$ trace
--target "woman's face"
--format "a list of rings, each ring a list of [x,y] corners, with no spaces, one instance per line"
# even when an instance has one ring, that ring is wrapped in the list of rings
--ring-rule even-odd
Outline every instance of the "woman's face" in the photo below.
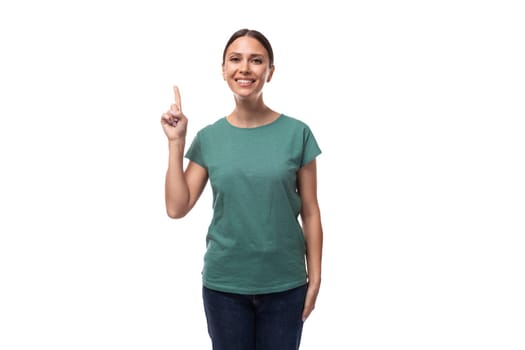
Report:
[[[257,40],[251,37],[244,36],[238,38],[230,44],[226,51],[225,60],[222,69],[224,78],[235,95],[240,98],[258,97],[261,93],[265,83],[270,81],[275,67],[270,67],[268,53],[262,44]]]

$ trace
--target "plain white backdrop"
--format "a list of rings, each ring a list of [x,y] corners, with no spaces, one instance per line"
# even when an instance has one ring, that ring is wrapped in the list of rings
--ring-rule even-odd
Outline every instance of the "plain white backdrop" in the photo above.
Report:
[[[208,187],[192,213],[176,222],[165,216],[163,188],[167,159],[167,142],[160,125],[160,116],[172,102],[172,84],[180,85],[184,112],[190,120],[188,139],[204,126],[231,112],[234,100],[220,73],[222,48],[233,31],[246,27],[262,31],[274,45],[276,70],[273,81],[265,89],[265,100],[272,108],[309,123],[324,153],[318,158],[319,195],[325,234],[323,283],[316,309],[305,324],[302,349],[408,350],[525,349],[525,305],[525,203],[524,12],[515,1],[258,1],[32,1],[4,1],[0,7],[0,349],[32,349],[77,350],[210,349],[201,299],[200,275],[206,230],[211,214],[211,193]]]

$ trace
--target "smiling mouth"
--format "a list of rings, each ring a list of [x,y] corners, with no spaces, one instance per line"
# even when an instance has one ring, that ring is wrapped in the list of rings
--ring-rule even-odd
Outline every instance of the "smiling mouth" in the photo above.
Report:
[[[254,83],[256,81],[253,79],[237,79],[235,80],[239,85],[244,86],[248,86]]]

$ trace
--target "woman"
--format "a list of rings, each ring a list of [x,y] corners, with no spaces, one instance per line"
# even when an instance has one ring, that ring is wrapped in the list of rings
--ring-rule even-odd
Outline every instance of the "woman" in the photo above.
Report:
[[[314,308],[321,282],[322,226],[317,197],[316,158],[321,152],[311,131],[305,123],[270,109],[263,100],[263,86],[270,81],[275,70],[272,47],[264,35],[254,30],[242,29],[233,34],[225,46],[222,67],[223,77],[234,94],[235,106],[230,114],[203,128],[196,135],[185,155],[189,160],[186,170],[182,170],[188,120],[183,113],[179,90],[174,86],[175,102],[167,112],[162,115],[161,123],[169,142],[169,160],[165,186],[166,209],[170,218],[182,218],[193,208],[209,178],[213,194],[213,215],[206,239],[207,244],[203,272],[203,298],[209,333],[215,350],[298,350],[300,342],[303,323]]]

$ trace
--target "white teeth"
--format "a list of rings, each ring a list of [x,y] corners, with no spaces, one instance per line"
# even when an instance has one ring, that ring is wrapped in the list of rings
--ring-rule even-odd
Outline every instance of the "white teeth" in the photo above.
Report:
[[[252,83],[252,80],[237,80],[238,83],[243,84],[248,84]]]

